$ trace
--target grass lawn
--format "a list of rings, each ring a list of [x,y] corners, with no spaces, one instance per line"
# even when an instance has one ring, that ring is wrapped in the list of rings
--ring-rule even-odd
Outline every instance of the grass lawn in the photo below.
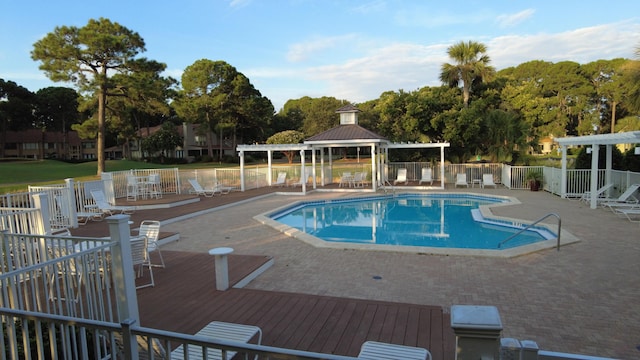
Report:
[[[37,161],[28,161],[0,162],[0,193],[17,192],[26,191],[29,185],[41,185],[55,183],[60,183],[66,178],[71,178],[84,181],[98,179],[97,172],[97,161],[74,164],[52,160],[39,160]],[[105,166],[105,171],[119,171],[133,169],[164,168],[173,168],[177,167],[183,169],[196,168],[239,166],[236,164],[221,164],[216,162],[206,163],[196,163],[181,165],[164,165],[142,162],[127,160],[107,160]]]

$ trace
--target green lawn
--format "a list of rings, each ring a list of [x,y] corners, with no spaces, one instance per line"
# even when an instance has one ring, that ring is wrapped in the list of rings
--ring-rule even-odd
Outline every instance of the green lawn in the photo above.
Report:
[[[66,178],[73,178],[77,180],[85,180],[98,179],[96,174],[97,170],[97,162],[94,161],[85,163],[73,164],[52,160],[42,160],[38,161],[28,161],[0,162],[0,193],[27,191],[28,185],[42,185],[52,183],[60,183]],[[222,164],[214,162],[210,163],[197,163],[181,165],[164,165],[142,162],[126,160],[107,160],[105,168],[106,171],[119,171],[133,169],[164,168],[171,168],[178,167],[183,169],[190,168],[224,167],[233,166],[239,166],[236,164]]]

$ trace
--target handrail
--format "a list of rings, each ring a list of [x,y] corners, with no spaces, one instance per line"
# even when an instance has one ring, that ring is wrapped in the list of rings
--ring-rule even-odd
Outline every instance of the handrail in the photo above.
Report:
[[[502,245],[508,241],[514,238],[525,231],[531,228],[545,219],[551,216],[555,216],[558,220],[557,243],[557,251],[561,250],[560,249],[561,227],[561,219],[559,215],[555,213],[548,213],[539,219],[523,228],[514,234],[502,241],[498,244],[498,248],[501,248]]]

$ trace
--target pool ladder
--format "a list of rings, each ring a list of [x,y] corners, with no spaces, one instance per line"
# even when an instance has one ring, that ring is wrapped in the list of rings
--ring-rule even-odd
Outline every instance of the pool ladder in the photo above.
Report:
[[[523,228],[514,234],[502,241],[498,245],[498,249],[505,243],[511,240],[520,234],[529,229],[549,217],[553,216],[558,219],[557,242],[557,251],[561,250],[560,249],[561,227],[561,219],[559,215],[555,213],[548,213],[539,219]]]

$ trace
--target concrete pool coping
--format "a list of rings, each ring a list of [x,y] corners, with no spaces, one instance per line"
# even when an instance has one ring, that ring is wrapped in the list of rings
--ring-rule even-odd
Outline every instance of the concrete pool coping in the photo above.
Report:
[[[581,241],[567,230],[560,230],[560,245],[556,237],[531,244],[500,250],[469,249],[461,248],[448,248],[413,246],[330,242],[325,241],[302,231],[274,220],[271,216],[290,208],[313,202],[301,200],[257,215],[252,217],[257,221],[289,236],[318,248],[347,249],[358,250],[396,252],[432,255],[478,256],[504,258],[511,258],[570,244]],[[455,196],[485,197],[502,199],[507,201],[493,204],[478,206],[483,218],[494,221],[528,224],[533,221],[494,215],[491,208],[522,204],[517,198],[508,196],[494,195],[480,195],[476,193],[457,192]],[[437,196],[451,196],[451,192],[429,192],[428,194],[411,192],[405,192],[392,195],[375,195],[355,196],[336,200],[341,202],[351,199],[356,200],[360,199],[381,198],[400,195]],[[558,232],[557,227],[539,222],[536,226],[542,227],[553,233]],[[334,200],[326,200],[325,203],[330,203]]]

